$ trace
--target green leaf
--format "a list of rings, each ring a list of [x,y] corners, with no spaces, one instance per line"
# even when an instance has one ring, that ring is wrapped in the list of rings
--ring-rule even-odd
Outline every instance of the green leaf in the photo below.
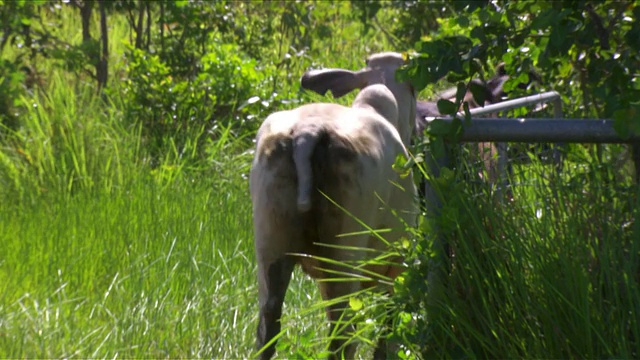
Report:
[[[470,86],[470,90],[476,103],[482,106],[484,105],[488,98],[488,92],[486,87],[476,83],[475,82],[471,82]]]
[[[439,136],[432,139],[429,144],[429,148],[431,153],[434,158],[441,158],[445,156],[446,154],[446,148],[443,137]]]
[[[462,27],[468,27],[470,23],[468,17],[461,15],[462,16],[458,16],[456,20],[457,20],[458,25],[459,25]]]
[[[630,124],[629,118],[628,118],[626,109],[620,109],[622,110],[615,111],[613,116],[614,120],[613,126],[615,131],[621,138],[626,139],[631,135]]]
[[[401,178],[405,178],[409,175],[411,170],[414,163],[411,158],[406,158],[404,154],[401,153],[396,156],[392,169],[397,173],[398,173]]]
[[[484,27],[480,26],[475,26],[470,32],[470,36],[473,38],[479,39],[482,43],[483,42],[486,40],[487,35],[485,32],[485,31]]]
[[[549,28],[552,24],[556,22],[557,12],[553,9],[547,9],[534,18],[531,24],[531,28],[535,30],[541,29],[545,29]]]
[[[470,110],[468,101],[463,103],[463,108],[465,116],[464,115],[465,124],[470,124],[471,118]]]
[[[455,104],[455,103],[445,99],[441,99],[437,101],[437,106],[440,113],[446,115],[453,115],[457,112],[457,108]]]
[[[349,304],[352,310],[357,311],[361,310],[363,308],[364,304],[362,300],[356,297],[350,297],[349,302]]]
[[[514,52],[513,51],[510,51],[506,52],[502,55],[501,60],[505,63],[505,67],[513,62],[514,54]]]
[[[435,183],[444,188],[451,186],[451,184],[453,184],[455,180],[455,171],[447,167],[441,167],[439,176],[435,179]]]
[[[430,135],[439,136],[443,136],[449,134],[451,126],[449,122],[447,122],[442,119],[436,119],[432,121],[431,121],[428,126],[427,131]]]
[[[467,88],[465,84],[462,82],[458,82],[457,86],[456,95],[456,103],[461,103],[462,101],[465,97],[467,92]],[[457,112],[457,107],[456,110],[455,112]]]
[[[640,104],[635,104],[627,108],[618,110],[614,112],[614,128],[618,134],[620,136],[624,139],[628,138],[632,134],[640,134]]]
[[[451,138],[449,140],[454,143],[458,143],[463,132],[462,121],[459,117],[457,117],[452,120],[449,134],[447,135]]]

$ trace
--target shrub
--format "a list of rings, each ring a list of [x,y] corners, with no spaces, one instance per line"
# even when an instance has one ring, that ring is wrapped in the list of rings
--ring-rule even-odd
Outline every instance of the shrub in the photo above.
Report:
[[[253,97],[265,98],[264,76],[262,72],[258,71],[256,61],[243,53],[236,44],[217,44],[214,38],[204,55],[197,60],[197,73],[190,77],[181,76],[173,71],[160,56],[142,50],[129,47],[126,55],[128,59],[128,77],[122,90],[125,98],[125,117],[129,123],[142,128],[143,141],[150,151],[153,158],[157,158],[169,142],[175,145],[181,153],[187,144],[197,138],[195,143],[198,148],[210,130],[219,125],[219,121],[237,121],[236,128],[243,125],[240,116],[241,105]]]

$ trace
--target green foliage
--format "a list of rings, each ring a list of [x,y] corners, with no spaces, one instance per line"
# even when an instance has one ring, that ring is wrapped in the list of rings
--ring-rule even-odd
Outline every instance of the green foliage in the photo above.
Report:
[[[30,27],[36,15],[36,8],[44,2],[40,1],[24,1],[9,1],[0,3],[0,23],[2,23],[0,30],[0,54],[3,54],[6,46],[17,41],[25,41],[27,46],[32,46],[32,40],[30,32]]]
[[[614,162],[599,163],[598,156],[577,146],[570,149],[569,157],[575,161],[568,177],[527,187],[515,187],[514,201],[508,207],[491,201],[491,196],[477,197],[478,189],[462,177],[462,169],[442,169],[440,178],[431,179],[441,196],[442,207],[439,214],[428,214],[423,221],[425,240],[418,242],[407,259],[414,265],[397,286],[398,335],[407,343],[407,356],[417,358],[637,357],[637,280],[629,280],[638,269],[637,228],[620,228],[619,224],[628,223],[636,211],[635,190],[611,189]],[[523,91],[515,85],[528,82],[531,69],[540,71],[543,86],[563,93],[565,116],[614,118],[619,132],[623,136],[637,128],[637,65],[639,61],[634,43],[628,41],[635,30],[636,2],[451,2],[460,12],[440,22],[439,32],[417,43],[409,65],[402,75],[408,77],[419,90],[446,77],[449,82],[467,81],[477,76],[485,78],[500,61],[512,79],[504,86],[515,97]],[[443,139],[454,139],[461,123],[454,127],[433,121],[428,128],[428,147],[433,156],[444,156]],[[462,104],[461,95],[468,85],[476,101],[481,103],[483,94],[469,85],[458,84],[457,102],[438,102],[439,111],[454,116]],[[511,183],[531,182],[531,179],[543,179],[541,167]],[[600,266],[602,262],[615,261],[617,265]]]
[[[221,121],[233,121],[235,130],[243,128],[243,120],[238,112],[240,106],[254,96],[259,99],[268,97],[264,84],[264,74],[258,71],[256,61],[243,54],[236,44],[218,44],[212,41],[205,54],[197,61],[200,71],[193,78],[185,78],[161,60],[160,56],[150,54],[130,46],[127,55],[129,61],[128,68],[129,78],[120,90],[125,94],[127,107],[124,112],[128,122],[133,125],[142,127],[142,133],[151,154],[158,154],[164,149],[166,141],[172,140],[179,149],[183,148],[186,141],[198,136],[197,142],[203,141],[207,132]]]
[[[514,188],[513,200],[507,203],[498,203],[488,196],[478,196],[478,191],[471,181],[463,181],[456,172],[444,170],[433,182],[441,197],[442,207],[439,213],[426,216],[420,227],[423,233],[413,248],[408,248],[407,262],[411,268],[397,281],[395,298],[397,323],[396,334],[406,346],[403,353],[409,358],[530,358],[552,357],[565,358],[637,357],[640,346],[638,342],[638,301],[640,297],[637,275],[640,264],[637,223],[633,220],[637,215],[637,191],[628,181],[613,187],[595,163],[586,169],[572,161],[561,179],[547,180],[539,175],[546,171],[540,163],[517,169],[513,182],[530,184]]]
[[[391,30],[395,35],[406,43],[412,45],[418,42],[424,37],[429,37],[430,35],[440,31],[439,19],[453,16],[454,12],[450,4],[445,2],[411,1],[391,1],[390,8],[392,7],[394,15],[397,19],[397,23]]]
[[[3,204],[0,213],[1,240],[0,259],[0,358],[116,357],[250,358],[254,339],[255,283],[255,264],[252,258],[250,204],[246,198],[246,185],[238,173],[228,170],[220,176],[194,181],[181,175],[166,188],[148,176],[138,176],[123,187],[109,193],[82,191],[71,197],[52,192],[44,195],[44,200],[21,206],[18,211]],[[298,284],[292,284],[292,294],[309,292]],[[223,178],[233,181],[225,184]]]
[[[20,97],[25,94],[26,89],[33,79],[28,79],[25,70],[29,70],[20,57],[13,59],[7,56],[7,47],[17,43],[32,47],[33,43],[30,27],[35,11],[36,3],[24,1],[10,1],[0,6],[0,42],[0,134],[4,133],[4,128],[15,129],[18,124],[18,119],[23,109],[20,103]]]
[[[535,68],[542,74],[542,84],[559,92],[565,96],[565,114],[570,117],[615,118],[623,135],[638,127],[637,106],[638,91],[637,80],[637,65],[640,61],[633,37],[638,30],[635,24],[638,12],[636,2],[573,2],[566,4],[552,2],[499,2],[489,4],[454,2],[460,13],[442,21],[439,33],[432,38],[427,38],[417,43],[411,64],[407,71],[415,86],[419,89],[446,76],[449,81],[459,81],[479,75],[484,78],[496,64],[502,62],[512,78],[505,86],[505,90],[517,95],[519,90],[514,85],[526,80],[530,71]]]
[[[246,177],[252,156],[251,140],[259,123],[271,112],[294,107],[299,101],[335,101],[297,91],[300,76],[308,67],[361,67],[366,54],[386,50],[407,50],[411,63],[402,74],[424,93],[452,84],[458,88],[456,100],[439,102],[440,111],[452,115],[466,108],[462,96],[469,89],[478,103],[487,95],[468,80],[491,76],[501,61],[511,78],[504,88],[514,96],[524,94],[531,70],[537,70],[543,88],[562,92],[566,116],[611,117],[622,135],[638,131],[639,6],[634,2],[478,1],[292,2],[208,1],[116,1],[97,3],[81,1],[0,1],[0,226],[3,246],[0,250],[0,357],[250,357],[253,347],[257,308]],[[418,229],[396,249],[406,252],[409,271],[397,281],[394,302],[379,294],[360,294],[349,300],[351,320],[359,325],[354,337],[364,344],[359,352],[366,357],[390,318],[398,326],[391,338],[405,344],[398,357],[638,358],[639,326],[637,196],[619,170],[624,148],[571,145],[562,184],[549,182],[544,168],[522,164],[513,203],[500,207],[464,177],[462,168],[444,169],[434,181],[442,194],[443,212],[421,217]],[[326,318],[316,288],[297,271],[286,298],[285,326],[277,350],[284,356],[315,358],[326,349]],[[461,134],[462,118],[450,125],[432,121],[425,143],[436,156]],[[100,54],[107,54],[109,81],[99,89],[96,72]],[[425,160],[419,155],[410,159],[399,158],[395,165],[401,173]],[[108,26],[108,52],[99,41],[101,9]],[[346,104],[352,96],[334,100]]]
[[[4,133],[6,128],[11,129],[15,129],[18,123],[18,119],[21,109],[20,97],[24,95],[24,88],[22,85],[25,79],[25,74],[17,68],[16,64],[12,63],[7,60],[1,59],[0,64],[0,134]]]
[[[382,7],[381,2],[377,1],[369,0],[365,0],[363,1],[351,1],[352,8],[357,11],[360,22],[364,24],[365,28],[364,27],[365,31],[369,30],[371,20],[376,17],[377,14]]]
[[[0,191],[0,197],[13,200],[6,204],[21,205],[25,202],[35,201],[41,193],[74,193],[79,190],[91,190],[96,186],[102,189],[109,189],[123,185],[124,171],[122,164],[133,160],[138,147],[134,137],[123,136],[130,131],[114,118],[100,113],[100,103],[91,86],[86,86],[74,92],[69,93],[64,85],[69,79],[59,74],[50,79],[48,92],[39,94],[31,98],[21,97],[20,101],[26,105],[20,127],[6,132],[1,146],[3,162],[0,166],[0,180],[6,185]],[[131,148],[131,152],[122,152],[126,148]]]

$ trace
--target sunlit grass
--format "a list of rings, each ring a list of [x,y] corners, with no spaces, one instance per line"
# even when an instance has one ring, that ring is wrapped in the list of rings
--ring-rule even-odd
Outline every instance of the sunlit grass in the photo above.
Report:
[[[125,190],[109,193],[83,193],[64,198],[48,197],[43,202],[16,213],[5,209],[0,216],[2,220],[0,260],[0,358],[44,358],[57,357],[104,358],[176,357],[247,358],[253,350],[257,308],[256,276],[252,242],[251,212],[245,186],[221,188],[213,180],[202,180],[162,188],[152,180],[140,182]],[[291,333],[285,336],[293,340],[306,328],[318,328],[306,319],[295,318],[295,310],[316,300],[315,290],[298,273],[288,294],[285,321],[291,325]]]
[[[126,123],[122,112],[126,104],[118,94],[125,69],[124,44],[131,33],[123,16],[109,17],[111,92],[101,98],[90,78],[84,72],[66,72],[61,61],[42,60],[36,69],[43,78],[42,88],[32,91],[19,101],[27,105],[18,129],[4,138],[0,154],[0,229],[0,358],[114,358],[171,357],[247,358],[253,353],[258,309],[250,203],[247,178],[253,134],[232,134],[226,121],[206,129],[190,129],[191,136],[180,149],[168,138],[159,161],[151,163],[135,123]],[[287,294],[283,319],[285,329],[280,343],[292,351],[320,352],[327,344],[320,339],[328,330],[322,309],[299,315],[319,299],[315,285],[297,269]],[[348,26],[349,36],[330,46],[335,51],[348,47],[352,56],[336,58],[331,50],[314,59],[317,65],[359,68],[369,50],[354,29],[355,23]],[[56,13],[64,25],[54,32],[74,45],[81,42],[79,15],[65,6]],[[289,70],[292,78],[277,85],[276,92],[290,93],[309,62],[304,58],[294,58]],[[282,57],[291,50],[285,45],[282,52],[270,55]],[[206,141],[195,141],[205,133]],[[286,358],[287,350],[277,355]]]
[[[191,129],[180,148],[168,137],[157,162],[152,164],[136,124],[125,123],[118,83],[126,74],[123,44],[131,34],[123,16],[111,16],[110,21],[110,94],[100,97],[88,76],[65,71],[58,61],[41,60],[37,69],[46,79],[42,88],[18,100],[27,105],[16,131],[3,137],[0,151],[0,358],[248,358],[253,354],[258,310],[251,213],[247,176],[252,153],[252,133],[234,134],[227,118],[208,128]],[[554,358],[637,358],[640,335],[639,250],[636,193],[626,178],[617,184],[601,174],[617,169],[583,168],[591,160],[568,164],[567,173],[556,183],[547,180],[549,170],[536,163],[518,166],[513,201],[497,207],[493,200],[452,187],[445,202],[447,235],[455,255],[443,297],[435,299],[438,306],[414,310],[429,320],[416,336],[425,357]],[[299,75],[309,66],[360,68],[367,53],[391,49],[385,38],[371,31],[363,37],[359,23],[341,17],[331,28],[331,37],[315,40],[313,54],[294,55],[286,66],[288,78],[274,74],[274,91],[289,94],[297,93]],[[297,269],[286,296],[278,357],[319,355],[326,347],[328,328],[315,285]],[[75,44],[81,41],[77,12],[61,11],[63,25],[55,33]],[[267,49],[268,61],[279,63],[288,52],[296,53],[285,44],[279,49]],[[338,100],[311,94],[300,94],[301,99],[350,103],[353,93]],[[418,286],[408,290],[426,304],[431,294]],[[370,347],[363,346],[358,354],[370,358]],[[377,304],[365,298],[364,310]],[[346,1],[339,10],[349,12]]]

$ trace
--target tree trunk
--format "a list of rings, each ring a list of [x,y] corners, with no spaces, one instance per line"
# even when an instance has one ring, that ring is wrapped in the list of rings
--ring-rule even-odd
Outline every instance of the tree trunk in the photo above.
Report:
[[[635,170],[635,179],[636,184],[640,184],[640,144],[636,143],[635,143],[631,145],[632,153],[632,158],[634,162]]]
[[[160,34],[161,54],[164,54],[165,49],[164,38],[164,25],[165,27],[164,21],[165,23],[164,14],[164,3],[160,1],[160,17],[159,21],[160,29],[159,27]]]
[[[152,23],[151,8],[151,3],[152,2],[148,1],[144,4],[146,4],[147,19],[146,28],[146,37],[145,50],[149,50],[151,42],[151,27]]]
[[[93,7],[93,1],[84,1],[80,7],[79,5],[81,15],[82,27],[82,36],[83,42],[87,42],[91,40],[90,26]]]
[[[139,11],[137,23],[135,25],[136,38],[135,43],[135,48],[138,49],[142,49],[143,39],[143,28],[144,20],[145,6],[145,2],[143,1],[139,1]]]
[[[96,66],[96,74],[98,82],[99,88],[103,88],[107,84],[108,78],[108,59],[109,55],[108,40],[108,35],[107,18],[104,1],[99,2],[100,18],[101,46],[100,58]]]

